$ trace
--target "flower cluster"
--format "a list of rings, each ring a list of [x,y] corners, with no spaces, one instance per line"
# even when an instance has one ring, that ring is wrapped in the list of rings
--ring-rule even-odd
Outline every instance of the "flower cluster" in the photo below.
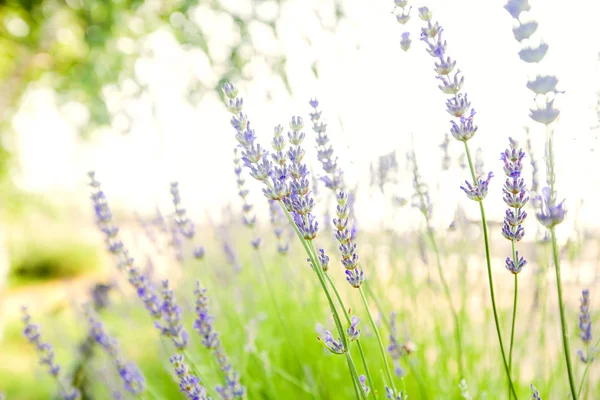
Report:
[[[109,250],[112,253],[116,256],[118,264],[118,268],[126,273],[129,282],[134,288],[138,297],[142,300],[149,314],[155,319],[161,318],[161,311],[158,297],[154,286],[147,274],[143,273],[138,267],[134,265],[134,259],[130,257],[122,242],[118,238],[118,228],[112,224],[112,215],[105,194],[100,188],[100,184],[95,178],[95,173],[91,171],[88,175],[90,179],[90,185],[93,189],[92,197],[97,223],[100,229],[105,235]]]
[[[451,121],[451,127],[450,132],[456,140],[465,142],[472,138],[478,129],[473,120],[476,113],[471,104],[466,93],[461,93],[464,82],[464,78],[458,69],[454,72],[456,62],[446,55],[447,42],[442,38],[443,28],[436,22],[432,24],[430,20],[427,20],[427,26],[421,29],[421,39],[427,46],[427,52],[436,60],[434,68],[437,77],[441,82],[439,87],[442,92],[451,96],[446,103],[447,112],[456,119]],[[486,180],[478,178],[473,184],[466,182],[466,187],[460,187],[471,200],[480,201],[486,196],[490,179],[494,176],[490,171]]]
[[[304,123],[301,117],[292,117],[289,126],[292,131],[287,134],[290,146],[284,157],[285,141],[282,135],[283,128],[278,126],[275,130],[275,136],[273,141],[275,153],[270,155],[273,162],[268,159],[268,152],[262,149],[256,142],[256,136],[246,115],[242,113],[243,100],[237,97],[237,90],[233,84],[227,83],[223,88],[227,101],[227,109],[234,114],[231,123],[236,131],[235,137],[242,149],[242,159],[245,167],[249,169],[252,177],[266,184],[262,191],[268,199],[282,201],[288,212],[292,213],[293,220],[301,236],[306,240],[311,240],[316,237],[318,230],[318,223],[311,212],[315,204],[313,199],[310,195],[310,188],[307,165],[302,162],[305,152],[301,145],[306,135],[302,130]]]
[[[326,175],[321,178],[326,187],[334,191],[341,189],[344,185],[343,181],[342,170],[338,167],[337,158],[333,156],[333,147],[329,144],[330,140],[326,131],[327,126],[321,119],[322,111],[318,110],[319,103],[317,99],[310,99],[309,103],[313,110],[310,114],[312,124],[312,130],[316,133],[317,157]]]
[[[182,319],[182,309],[175,301],[173,290],[169,288],[169,283],[167,279],[162,282],[163,291],[162,289],[163,299],[161,307],[162,317],[162,321],[155,321],[155,325],[159,330],[163,336],[167,337],[172,339],[174,346],[178,349],[182,350],[186,348],[189,339],[187,331],[183,328]]]
[[[120,351],[117,340],[109,335],[106,331],[104,326],[100,320],[95,316],[89,308],[86,308],[85,313],[88,320],[90,337],[104,349],[112,359],[119,375],[123,382],[123,389],[134,395],[138,395],[144,393],[145,389],[145,378],[133,362],[126,362],[123,358]]]
[[[580,358],[583,363],[591,363],[595,359],[598,349],[591,347],[592,337],[592,326],[590,310],[590,292],[586,288],[582,293],[580,308],[579,320],[580,338],[586,348],[586,351],[581,350],[577,351]]]
[[[176,354],[169,359],[174,368],[176,374],[179,379],[179,383],[180,391],[185,394],[187,399],[198,400],[208,400],[209,398],[205,388],[200,383],[199,378],[189,373],[188,367],[184,362],[183,354]]]
[[[277,241],[277,250],[279,254],[283,255],[287,254],[289,248],[289,244],[287,240],[284,236],[285,230],[286,225],[287,227],[287,221],[285,221],[285,216],[282,211],[277,202],[273,200],[269,200],[270,221],[273,227],[273,231]]]
[[[175,211],[175,221],[180,233],[188,239],[192,239],[195,234],[195,227],[192,221],[187,217],[186,213],[186,209],[181,206],[181,199],[180,195],[178,182],[172,182],[170,191],[172,196],[172,201],[174,205]]]
[[[216,390],[223,400],[244,398],[245,388],[242,384],[241,386],[239,374],[233,368],[219,338],[219,334],[215,329],[213,323],[213,318],[209,313],[209,301],[206,295],[207,289],[201,287],[200,282],[197,282],[195,293],[196,297],[196,309],[197,318],[194,323],[194,329],[198,332],[202,339],[202,343],[207,349],[211,350],[219,366],[225,377],[225,386],[217,386]]]
[[[364,272],[359,266],[359,257],[356,251],[357,246],[352,239],[350,230],[348,229],[349,221],[349,214],[348,197],[342,190],[336,195],[337,203],[336,213],[337,217],[333,219],[333,224],[336,228],[335,237],[340,245],[339,249],[342,257],[341,261],[346,270],[346,279],[354,288],[360,288],[365,279]]]
[[[535,204],[537,207],[536,217],[541,224],[550,229],[559,224],[564,220],[566,213],[566,209],[564,206],[564,200],[557,204],[556,196],[552,193],[550,188],[546,187],[542,189],[542,193],[536,198]]]
[[[245,180],[242,175],[242,169],[241,160],[238,154],[238,148],[234,148],[234,172],[236,176],[236,181],[239,195],[243,202],[242,209],[243,216],[242,221],[245,226],[251,229],[255,227],[256,221],[256,217],[253,211],[253,205],[248,202],[248,198],[249,190],[245,188]],[[260,244],[260,238],[257,237],[252,240],[252,244],[254,248],[258,248]]]
[[[330,332],[331,331],[324,331],[324,338],[317,336],[317,338],[331,353],[340,355],[341,354],[345,354],[346,350],[341,339],[335,340]]]
[[[49,373],[56,379],[59,384],[61,396],[64,400],[75,400],[80,398],[80,392],[76,389],[69,386],[60,379],[60,367],[54,360],[55,353],[51,344],[42,342],[39,327],[31,322],[31,317],[26,306],[22,306],[22,320],[25,325],[23,333],[26,338],[31,344],[35,346],[41,364],[47,366]]]
[[[528,215],[523,209],[529,199],[527,192],[527,187],[524,180],[521,176],[522,167],[522,161],[525,156],[524,151],[518,147],[518,142],[509,137],[510,146],[501,155],[501,159],[504,163],[504,171],[507,178],[504,184],[503,190],[504,196],[503,200],[509,208],[506,210],[502,232],[503,236],[507,239],[513,242],[518,242],[523,238],[524,234],[523,222]],[[518,274],[526,263],[525,259],[519,255],[517,250],[514,259],[506,258],[506,268],[514,274]]]

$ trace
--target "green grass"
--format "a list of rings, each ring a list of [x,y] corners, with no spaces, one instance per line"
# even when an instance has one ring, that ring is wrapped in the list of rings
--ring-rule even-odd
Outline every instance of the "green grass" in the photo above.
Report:
[[[243,252],[241,273],[237,274],[219,256],[210,256],[202,262],[189,262],[182,269],[182,278],[176,283],[178,300],[184,307],[187,327],[191,336],[190,352],[204,383],[209,387],[220,384],[220,377],[210,354],[202,346],[196,333],[191,330],[194,280],[199,278],[208,289],[215,322],[234,367],[241,375],[250,399],[302,398],[341,399],[354,398],[354,393],[344,357],[328,353],[316,338],[316,323],[333,332],[334,326],[315,276],[304,259],[301,249],[296,248],[285,258],[265,249],[263,255],[283,322],[276,316],[274,304],[251,252]],[[399,342],[413,341],[418,349],[400,361],[406,376],[396,381],[396,386],[405,389],[412,399],[460,399],[459,380],[452,320],[439,281],[427,281],[426,265],[421,264],[414,242],[405,248],[390,249],[390,236],[360,237],[359,243],[368,243],[361,255],[370,287],[387,315],[393,311],[398,312]],[[480,271],[469,269],[469,277],[458,273],[464,265],[450,263],[449,258],[443,259],[453,292],[453,298],[460,311],[464,342],[465,376],[473,398],[505,398],[507,386],[494,329],[482,262]],[[529,398],[529,383],[534,382],[545,399],[555,398],[568,391],[555,314],[555,300],[545,294],[538,309],[530,309],[536,280],[523,274],[521,298],[514,353],[517,391],[521,398]],[[125,357],[137,362],[155,392],[162,399],[180,398],[177,386],[172,377],[168,357],[175,352],[170,343],[164,346],[139,300],[130,295],[121,296],[114,292],[112,305],[100,315],[110,331],[120,342]],[[9,324],[0,347],[0,388],[11,398],[44,399],[54,392],[54,383],[36,367],[35,354],[20,335],[20,323],[14,321]],[[44,339],[53,343],[66,371],[72,370],[78,358],[77,346],[85,338],[81,317],[68,307],[60,308],[52,315],[37,315],[32,304],[33,317],[41,326]],[[336,254],[332,249],[330,273],[340,289],[344,301],[360,319],[361,338],[378,394],[384,398],[383,368],[375,339],[357,292],[344,282],[342,266],[336,266]],[[107,357],[98,350],[93,362],[85,368],[92,381],[91,390],[101,398],[109,398],[107,387],[119,383]],[[497,278],[503,333],[508,338],[511,293],[510,286],[511,276],[499,269]],[[572,323],[572,341],[576,344],[577,292],[567,288],[571,300],[567,313]],[[256,339],[252,347],[248,330],[252,320],[256,322]],[[379,320],[379,328],[387,346],[389,332],[384,321]],[[361,373],[360,359],[354,345],[351,351]],[[245,237],[236,241],[236,248],[243,248]],[[375,316],[379,313],[374,301],[369,301]],[[581,376],[583,367],[577,364],[577,378]],[[386,251],[386,257],[374,257],[380,251]],[[553,293],[550,285],[542,293]],[[444,243],[443,248],[451,248],[451,243]],[[591,377],[597,376],[592,365]]]

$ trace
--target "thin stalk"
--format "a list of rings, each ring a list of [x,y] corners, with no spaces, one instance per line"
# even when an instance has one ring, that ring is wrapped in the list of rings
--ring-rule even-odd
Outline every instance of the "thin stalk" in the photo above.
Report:
[[[385,367],[386,374],[390,384],[395,393],[398,393],[389,367],[385,348],[378,329],[370,311],[367,299],[361,286],[358,289],[365,308],[371,324],[376,336],[379,346],[383,363]]]
[[[562,337],[563,346],[571,394],[574,400],[578,399],[571,362],[569,341],[568,334],[568,326],[566,322],[562,293],[562,288],[560,268],[560,260],[554,227],[550,228],[556,279],[558,300],[561,323]],[[547,134],[548,180],[550,185],[551,197],[554,198],[555,194],[554,188],[555,184],[554,162],[553,145],[553,132],[548,124],[546,127]]]
[[[322,288],[326,296],[339,334],[345,349],[346,349],[346,357],[351,374],[355,390],[359,389],[360,385],[352,357],[348,351],[347,341],[345,335],[345,333],[340,321],[339,314],[334,304],[330,294],[327,288],[327,285],[323,276],[323,271],[317,256],[313,254],[307,242],[303,237],[293,220],[289,212],[281,200],[278,200],[279,204],[306,251],[317,275]],[[365,398],[364,397],[364,391],[360,390],[360,392],[363,396],[356,396]]]
[[[513,308],[512,321],[510,342],[509,353],[509,373],[512,373],[512,358],[514,342],[515,326],[517,309],[518,293],[518,274],[514,274],[514,291]],[[512,249],[512,254],[514,265],[516,266],[518,265],[518,261],[516,256],[515,243],[514,241],[511,241]],[[509,400],[511,396],[509,389]]]
[[[511,378],[506,355],[504,348],[500,326],[494,291],[493,278],[491,266],[491,258],[490,254],[488,233],[484,207],[482,201],[479,201],[480,212],[481,216],[484,239],[489,286],[493,312],[497,334],[504,366],[509,383],[510,389],[515,399],[518,398]],[[467,157],[471,174],[475,185],[479,186],[468,145],[466,141],[464,141],[465,150]]]
[[[356,341],[359,351],[367,379],[369,384],[372,389],[374,389],[373,383],[364,352],[359,337]],[[345,317],[348,324],[350,324],[351,320],[349,315],[345,308],[342,300],[336,287],[335,286],[333,281],[329,274],[325,274],[326,277],[329,283],[332,288],[340,306],[344,312]],[[373,398],[377,399],[375,392],[375,390],[371,390],[370,392]]]
[[[560,263],[558,249],[554,227],[550,228],[553,251],[553,256],[554,260],[559,308],[561,324],[563,348],[565,357],[570,388],[572,399],[577,400],[578,398],[574,378],[570,352],[570,347],[568,335],[568,326],[566,322],[562,293],[562,288],[560,268]]]
[[[369,283],[370,282],[366,282],[362,283],[366,293],[374,302],[377,309],[382,316],[382,320],[388,330],[392,334],[392,327],[377,297],[374,295]],[[425,384],[422,377],[419,372],[416,368],[411,361],[407,361],[412,373],[414,374],[420,389],[420,395],[425,397],[421,398],[427,398],[427,392]]]

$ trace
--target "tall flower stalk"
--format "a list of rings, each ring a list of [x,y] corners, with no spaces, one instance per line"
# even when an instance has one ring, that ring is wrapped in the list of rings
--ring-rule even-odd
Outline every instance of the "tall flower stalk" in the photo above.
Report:
[[[500,326],[499,316],[496,303],[493,280],[487,223],[483,201],[488,191],[489,182],[494,175],[490,172],[486,178],[477,177],[468,143],[477,131],[477,127],[474,123],[475,111],[472,107],[466,93],[461,92],[464,81],[459,69],[455,71],[456,62],[446,55],[447,42],[442,37],[443,29],[438,22],[431,23],[431,12],[423,20],[427,22],[426,26],[421,29],[421,39],[427,46],[426,50],[436,60],[434,68],[437,79],[442,83],[438,86],[442,92],[450,96],[446,103],[447,112],[456,119],[451,121],[450,132],[455,139],[463,143],[473,183],[467,182],[465,187],[461,187],[469,199],[479,202],[483,233],[490,295],[498,340],[504,367],[513,396],[517,398],[513,383],[511,378]]]
[[[310,185],[308,179],[308,168],[302,161],[305,153],[301,146],[305,134],[301,131],[303,124],[301,117],[293,117],[289,127],[293,130],[287,135],[291,145],[286,155],[290,162],[283,167],[274,166],[267,153],[256,141],[255,131],[251,129],[248,117],[242,112],[243,100],[237,96],[238,90],[232,83],[227,83],[222,87],[226,98],[226,107],[233,115],[231,123],[236,132],[235,137],[242,151],[242,160],[253,178],[264,184],[263,192],[268,199],[277,201],[302,244],[313,266],[332,313],[341,345],[348,365],[357,398],[365,398],[366,394],[362,389],[356,367],[349,350],[349,341],[327,284],[320,262],[314,249],[313,239],[317,236],[318,224],[312,212],[314,201],[310,196]]]
[[[316,134],[316,141],[318,153],[318,158],[326,175],[321,178],[327,188],[333,191],[336,195],[337,204],[336,209],[336,217],[332,221],[335,228],[335,237],[339,244],[339,249],[341,256],[341,262],[345,269],[346,279],[351,286],[358,289],[370,322],[377,339],[383,364],[385,368],[386,377],[391,389],[386,388],[386,394],[391,390],[395,397],[398,393],[394,383],[385,347],[378,329],[375,323],[366,297],[362,287],[365,280],[365,273],[359,266],[359,257],[357,251],[357,244],[353,241],[356,231],[354,223],[351,217],[352,213],[349,197],[343,190],[343,171],[338,167],[337,158],[333,156],[333,148],[329,143],[329,138],[326,131],[327,126],[321,119],[322,111],[318,110],[319,103],[317,99],[311,99],[309,103],[312,108],[310,115],[313,130]],[[343,309],[344,308],[336,288],[328,274],[327,278]],[[367,378],[371,383],[371,377],[366,367]],[[360,354],[364,358],[362,348],[358,342]],[[349,322],[349,315],[344,310],[347,321]]]
[[[522,161],[525,155],[522,149],[518,148],[518,143],[511,138],[509,138],[510,147],[501,154],[501,159],[504,164],[504,170],[506,178],[503,190],[504,196],[504,201],[509,208],[506,211],[502,232],[503,236],[511,242],[512,256],[506,258],[505,266],[514,276],[514,288],[513,307],[509,353],[509,373],[512,372],[512,363],[518,296],[518,275],[527,262],[516,250],[516,242],[520,241],[523,237],[525,232],[522,223],[528,215],[523,209],[529,199],[527,192],[527,188],[524,178],[521,177],[522,166]],[[509,399],[511,394],[509,389]]]

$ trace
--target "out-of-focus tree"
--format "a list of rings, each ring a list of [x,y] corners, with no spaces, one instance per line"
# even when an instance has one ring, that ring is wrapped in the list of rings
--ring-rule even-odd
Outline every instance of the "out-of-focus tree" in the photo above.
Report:
[[[7,177],[12,117],[19,108],[21,98],[32,83],[54,89],[60,102],[71,102],[82,106],[87,116],[79,128],[83,135],[102,125],[108,125],[116,114],[128,117],[126,109],[118,110],[108,107],[102,90],[109,85],[121,86],[125,82],[135,82],[136,90],[126,90],[131,97],[139,96],[144,90],[144,83],[136,78],[135,67],[138,60],[150,56],[142,44],[150,34],[160,29],[167,30],[183,45],[203,51],[218,77],[210,86],[199,80],[189,83],[190,101],[197,101],[202,94],[219,88],[224,81],[248,78],[243,70],[250,58],[256,56],[249,28],[250,24],[260,24],[278,38],[277,19],[286,0],[262,0],[234,1],[200,0],[0,0],[0,181],[5,181]],[[212,44],[200,23],[199,13],[209,13],[231,22],[235,42],[228,44],[228,57],[213,57]],[[282,55],[262,54],[263,59],[273,72],[280,75],[286,84],[285,59]],[[332,1],[338,20],[342,15],[340,5]]]

